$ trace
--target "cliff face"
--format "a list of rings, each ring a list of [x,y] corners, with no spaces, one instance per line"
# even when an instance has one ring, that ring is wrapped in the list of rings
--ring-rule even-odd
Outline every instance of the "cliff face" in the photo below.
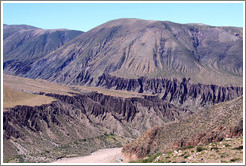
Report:
[[[194,106],[198,107],[202,107],[206,105],[212,105],[221,102],[227,101],[238,97],[243,94],[243,87],[224,87],[216,85],[193,84],[189,82],[189,79],[183,78],[183,81],[164,79],[149,79],[142,77],[138,79],[126,79],[108,75],[103,74],[100,78],[96,86],[101,86],[108,89],[124,90],[131,91],[136,91],[140,93],[145,93],[158,94],[161,99],[180,105],[188,105],[189,107]]]
[[[15,140],[25,148],[29,154],[54,148],[56,146],[67,144],[72,141],[80,139],[85,139],[94,138],[107,133],[112,132],[120,136],[135,138],[139,136],[148,129],[157,125],[159,126],[171,121],[178,120],[186,116],[191,114],[191,112],[185,109],[178,108],[156,97],[130,98],[119,98],[96,93],[97,92],[83,95],[75,94],[71,96],[52,94],[44,94],[58,100],[51,103],[40,106],[31,107],[29,106],[17,106],[4,112],[3,117],[3,127],[4,131],[3,136],[5,141],[7,140],[11,141]],[[23,140],[25,143],[21,144]]]
[[[64,127],[63,121],[69,122],[73,123],[81,121],[81,123],[89,122],[88,128],[91,128],[89,124],[96,124],[108,130],[114,130],[117,134],[131,137],[135,137],[142,133],[147,129],[156,125],[161,125],[167,122],[174,121],[191,114],[191,112],[185,109],[178,108],[173,105],[161,100],[157,97],[129,98],[126,99],[114,97],[96,93],[91,93],[87,95],[80,95],[76,94],[74,97],[54,94],[45,94],[59,100],[48,104],[34,107],[24,106],[17,106],[4,113],[4,138],[8,139],[12,136],[16,138],[24,138],[25,134],[22,132],[22,128],[35,132],[39,132],[44,130],[44,125],[51,129],[53,125],[57,126]],[[79,134],[75,137],[84,137],[84,133]],[[111,124],[115,122],[115,126]],[[133,129],[131,125],[135,125]],[[64,132],[64,137],[67,137]],[[81,127],[76,126],[80,129]],[[96,133],[95,131],[91,133]]]
[[[190,146],[190,145],[195,146],[215,141],[221,141],[225,138],[238,136],[243,134],[243,98],[241,97],[231,101],[218,104],[208,109],[201,111],[181,120],[180,122],[176,122],[167,124],[162,127],[156,127],[151,129],[146,132],[140,137],[134,141],[124,146],[122,151],[125,161],[134,160],[138,159],[143,158],[148,154],[167,151],[177,149],[181,147]]]

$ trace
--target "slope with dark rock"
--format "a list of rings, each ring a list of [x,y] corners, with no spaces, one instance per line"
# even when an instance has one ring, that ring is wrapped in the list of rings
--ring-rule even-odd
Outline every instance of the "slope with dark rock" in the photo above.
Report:
[[[4,64],[3,62],[4,72],[13,75],[18,75],[22,76],[26,73],[31,69],[31,65],[37,60],[43,57],[49,53],[59,48],[69,41],[73,39],[84,32],[71,30],[61,29],[52,29],[52,30],[36,28],[36,27],[25,25],[9,25],[3,24],[3,55]]]
[[[162,125],[168,122],[178,120],[193,113],[187,110],[178,108],[161,100],[157,97],[147,98],[149,97],[137,98],[121,98],[95,93],[91,93],[81,95],[76,93],[72,96],[53,94],[45,94],[58,100],[51,103],[33,107],[27,106],[18,106],[6,110],[3,114],[3,132],[4,144],[9,144],[19,150],[21,155],[28,156],[29,159],[34,157],[40,162],[41,160],[36,157],[42,157],[42,152],[47,151],[52,151],[57,147],[63,147],[77,140],[96,138],[111,132],[121,137],[135,138],[151,127]],[[82,147],[89,150],[88,151],[84,150],[82,152],[87,154],[99,148],[111,147],[113,144],[108,143],[108,146],[101,145],[93,145]],[[53,157],[57,157],[58,153],[53,155]],[[10,158],[5,156],[4,159]],[[9,153],[5,151],[4,154]]]
[[[96,86],[102,87],[108,89],[112,88],[118,90],[137,91],[135,92],[144,93],[157,94],[160,98],[169,102],[174,103],[177,105],[189,106],[190,109],[195,109],[209,105],[212,105],[217,103],[226,101],[237,98],[243,94],[243,87],[226,87],[215,85],[194,84],[190,83],[190,79],[183,78],[183,80],[179,81],[176,79],[171,80],[162,78],[149,79],[145,77],[141,77],[138,79],[129,79],[121,78],[104,74],[99,77],[99,81]]]
[[[190,146],[194,146],[209,143],[215,141],[220,141],[226,138],[238,136],[243,134],[243,98],[242,97],[226,102],[215,105],[209,109],[205,109],[188,117],[183,119],[180,121],[167,124],[162,127],[157,127],[150,129],[146,132],[140,137],[134,141],[124,146],[122,151],[125,161],[134,160],[145,157],[146,155],[175,149],[182,147]]]
[[[182,80],[182,78],[191,78],[191,83],[196,83],[209,84],[242,86],[243,62],[243,49],[242,28],[230,27],[217,27],[205,25],[193,24],[181,24],[165,21],[155,21],[135,19],[118,19],[103,24],[81,35],[60,49],[49,54],[32,64],[29,72],[22,75],[26,77],[46,79],[62,83],[73,84],[89,84],[94,85],[98,83],[98,79],[103,73],[125,78],[137,78],[144,76],[150,78],[157,77]]]

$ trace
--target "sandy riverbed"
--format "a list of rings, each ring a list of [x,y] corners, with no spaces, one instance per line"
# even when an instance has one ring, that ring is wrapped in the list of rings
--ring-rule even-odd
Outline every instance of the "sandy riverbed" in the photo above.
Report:
[[[58,160],[52,163],[117,163],[121,162],[120,159],[120,155],[122,148],[109,148],[107,149],[101,149],[97,151],[92,153],[91,155],[78,157],[68,158],[63,158]]]

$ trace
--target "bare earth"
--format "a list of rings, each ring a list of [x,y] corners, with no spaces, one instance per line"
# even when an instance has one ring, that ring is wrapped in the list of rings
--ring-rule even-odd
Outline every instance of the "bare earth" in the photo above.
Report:
[[[52,163],[117,163],[121,162],[120,159],[120,155],[122,148],[110,148],[106,149],[101,149],[91,154],[91,155],[79,157],[69,158],[64,158],[60,159]]]

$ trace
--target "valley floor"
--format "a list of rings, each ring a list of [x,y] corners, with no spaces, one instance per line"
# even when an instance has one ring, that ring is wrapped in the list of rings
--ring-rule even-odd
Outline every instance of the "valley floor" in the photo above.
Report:
[[[79,157],[67,158],[63,158],[58,160],[52,163],[117,163],[121,162],[120,155],[122,148],[109,148],[107,149],[101,149],[91,154],[91,155]]]

